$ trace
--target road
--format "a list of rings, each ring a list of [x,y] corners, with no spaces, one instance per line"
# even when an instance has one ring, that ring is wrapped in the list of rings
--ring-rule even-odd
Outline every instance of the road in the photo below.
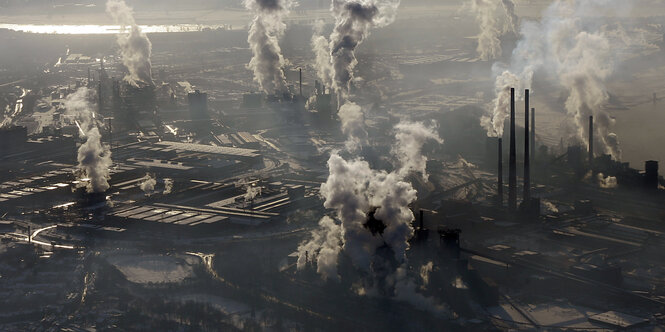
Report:
[[[18,240],[36,244],[36,245],[40,245],[60,249],[67,249],[72,250],[76,248],[70,245],[56,244],[49,243],[41,241],[35,239],[41,232],[52,229],[57,227],[57,225],[49,225],[51,226],[44,227],[36,230],[27,236],[23,235],[24,234],[11,233],[11,235],[15,236]]]

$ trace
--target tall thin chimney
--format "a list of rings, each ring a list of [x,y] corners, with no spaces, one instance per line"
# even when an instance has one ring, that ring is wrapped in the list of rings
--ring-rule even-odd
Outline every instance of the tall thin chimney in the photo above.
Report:
[[[594,131],[593,124],[593,116],[589,116],[589,144],[588,149],[589,157],[588,155],[589,161],[589,165],[590,169],[593,169],[593,161],[594,157],[593,144],[593,129]]]
[[[523,178],[524,180],[523,197],[524,202],[528,202],[530,199],[530,143],[529,114],[530,109],[529,106],[529,89],[525,89],[525,124],[524,147],[524,173]]]
[[[516,175],[516,142],[515,119],[515,89],[511,87],[510,122],[510,145],[509,168],[509,208],[512,212],[517,210]]]
[[[303,96],[302,87],[302,68],[300,68],[299,71],[299,83],[300,81],[299,86],[300,94],[301,98]]]
[[[498,138],[498,172],[497,195],[497,199],[499,206],[503,206],[503,161],[502,142],[502,138]]]
[[[109,140],[109,144],[111,151],[113,148],[113,131],[112,122],[113,118],[109,116],[108,120],[108,124]]]
[[[531,150],[530,155],[531,159],[534,160],[536,159],[536,139],[535,128],[536,130],[535,123],[535,108],[531,108],[531,124],[530,131],[531,129],[530,140],[530,146]]]
[[[98,112],[101,114],[99,115],[103,114],[104,103],[103,94],[103,88],[101,78],[98,84]]]
[[[419,217],[420,217],[419,224],[420,230],[423,230],[424,228],[424,212],[421,208],[419,211]]]

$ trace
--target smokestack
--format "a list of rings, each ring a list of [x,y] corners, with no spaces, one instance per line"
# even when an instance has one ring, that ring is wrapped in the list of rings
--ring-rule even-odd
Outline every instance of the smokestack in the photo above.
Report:
[[[103,114],[103,106],[104,108],[103,101],[103,93],[102,80],[100,80],[98,86],[98,112],[101,114],[99,115]]]
[[[113,118],[109,117],[108,119],[108,123],[109,141],[109,147],[111,151],[113,147],[113,133],[112,122]]]
[[[659,185],[658,176],[659,178],[658,171],[658,161],[649,160],[645,162],[645,174],[644,176],[646,188],[652,190],[657,190]]]
[[[516,211],[517,207],[516,180],[516,142],[515,119],[515,92],[514,88],[511,88],[510,117],[510,139],[509,174],[509,209],[512,211]]]
[[[530,156],[532,160],[535,160],[536,156],[536,145],[535,124],[535,108],[531,108],[531,126],[530,131],[531,129],[530,138],[530,147],[531,149]]]
[[[593,144],[593,129],[594,131],[593,124],[593,116],[589,116],[589,142],[588,149],[589,157],[588,155],[589,161],[589,166],[592,171],[593,169],[593,161],[594,157]]]
[[[530,140],[529,117],[529,89],[525,89],[525,125],[524,148],[524,173],[523,178],[524,180],[523,197],[524,202],[528,202],[530,199]]]
[[[300,81],[299,86],[300,94],[301,98],[303,96],[302,87],[302,68],[300,68],[299,71],[299,83]]]
[[[421,208],[421,210],[419,210],[420,218],[419,224],[420,230],[423,230],[424,228],[424,212]]]
[[[502,138],[498,138],[498,181],[497,185],[498,189],[497,193],[499,206],[503,206],[503,161],[502,142]]]

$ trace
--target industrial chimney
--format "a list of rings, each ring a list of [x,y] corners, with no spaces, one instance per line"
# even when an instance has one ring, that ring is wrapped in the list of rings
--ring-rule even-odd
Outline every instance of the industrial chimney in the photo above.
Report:
[[[299,71],[299,90],[301,98],[303,96],[302,87],[302,68],[300,68]]]
[[[509,207],[510,211],[516,211],[517,209],[516,179],[516,143],[515,120],[515,89],[511,87],[510,120],[510,145],[509,168]]]
[[[502,142],[502,138],[498,138],[498,172],[497,195],[497,201],[499,206],[503,206],[503,161]]]
[[[659,178],[658,171],[658,161],[649,160],[645,162],[645,173],[644,178],[647,189],[654,190],[658,190],[658,176]]]
[[[593,116],[589,116],[589,144],[588,149],[589,157],[588,155],[589,161],[589,166],[592,171],[593,169],[593,161],[594,157],[593,144],[593,140],[594,136],[593,131]]]
[[[530,198],[530,144],[529,115],[529,89],[525,89],[525,124],[524,147],[524,173],[523,177],[524,181],[523,196],[523,202],[529,202]]]
[[[530,131],[531,129],[530,140],[530,147],[531,149],[530,156],[532,160],[535,160],[536,156],[536,146],[535,125],[535,108],[531,108],[531,126]]]

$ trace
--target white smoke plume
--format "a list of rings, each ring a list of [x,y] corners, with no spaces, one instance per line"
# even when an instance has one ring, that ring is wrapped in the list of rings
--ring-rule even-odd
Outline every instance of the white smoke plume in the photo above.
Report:
[[[127,68],[128,72],[124,79],[129,83],[137,86],[139,82],[152,85],[151,58],[152,45],[147,36],[135,22],[133,11],[123,0],[108,0],[106,4],[106,11],[121,28],[117,38],[117,43],[120,49],[122,58],[123,65]]]
[[[249,69],[253,70],[254,74],[254,79],[265,93],[270,95],[286,92],[286,80],[283,68],[286,63],[279,45],[279,40],[283,35],[286,29],[284,18],[295,3],[291,0],[244,0],[245,7],[253,12],[255,16],[251,24],[249,32],[248,40],[253,56],[248,65]]]
[[[140,184],[139,185],[140,189],[144,192],[146,196],[148,196],[152,195],[155,191],[155,187],[157,183],[157,181],[153,178],[151,174],[147,173],[141,180]]]
[[[480,30],[478,37],[478,42],[477,51],[481,59],[486,61],[498,58],[502,55],[502,49],[500,37],[503,33],[507,32],[518,33],[518,18],[515,12],[515,2],[512,0],[469,0],[464,7],[474,14]],[[500,5],[505,15],[503,29],[501,25],[502,22],[497,12]]]
[[[399,170],[402,176],[406,176],[410,173],[414,172],[418,173],[422,176],[423,180],[427,181],[428,175],[426,171],[427,157],[422,154],[422,148],[427,141],[435,141],[440,144],[443,144],[443,140],[441,139],[436,131],[436,126],[432,125],[428,126],[421,122],[410,122],[407,121],[398,123],[395,127],[396,131],[396,142],[392,149],[392,153],[396,156],[400,164]]]
[[[110,176],[109,169],[112,165],[111,154],[109,147],[101,143],[101,135],[98,128],[101,125],[96,118],[93,110],[89,102],[92,91],[83,86],[74,93],[69,95],[65,101],[65,105],[68,114],[74,115],[80,123],[80,127],[84,134],[86,142],[80,146],[77,154],[78,168],[77,173],[79,180],[88,179],[89,181],[82,181],[86,186],[87,193],[101,193],[106,191],[110,187],[108,183]]]
[[[339,280],[339,275],[337,274],[338,258],[339,254],[342,248],[342,227],[331,218],[325,215],[319,222],[319,229],[315,229],[312,233],[312,239],[308,242],[298,247],[298,251],[299,255],[297,263],[297,268],[301,270],[308,264],[307,260],[311,257],[316,259],[317,267],[317,271],[324,280]]]
[[[79,130],[83,132],[83,136],[90,127],[100,124],[96,122],[94,112],[90,104],[90,100],[93,99],[94,91],[85,87],[81,87],[71,94],[67,96],[64,105],[66,109],[66,114],[75,118],[75,120],[79,125]]]
[[[612,176],[609,176],[605,177],[603,173],[598,173],[597,176],[597,180],[600,187],[605,189],[609,189],[616,188],[617,186],[617,178]]]
[[[173,189],[173,184],[174,184],[173,180],[169,178],[165,178],[164,181],[164,187],[163,194],[166,195],[171,193]]]
[[[332,0],[332,10],[335,21],[335,26],[330,38],[330,48],[333,73],[333,87],[341,100],[345,101],[349,99],[350,85],[354,78],[354,69],[358,62],[355,55],[355,50],[368,36],[372,27],[383,27],[389,25],[395,20],[400,1],[396,0]]]
[[[602,9],[610,3],[618,3],[614,0],[556,0],[543,13],[540,21],[521,23],[521,39],[513,52],[509,66],[495,64],[494,69],[496,76],[496,97],[487,115],[481,119],[481,123],[488,131],[488,136],[500,136],[503,131],[503,124],[509,113],[509,87],[516,88],[516,99],[522,99],[521,93],[525,89],[531,89],[534,73],[539,72],[552,76],[568,93],[565,108],[575,129],[569,140],[586,145],[588,136],[588,116],[594,115],[597,144],[604,153],[610,154],[616,159],[620,159],[620,150],[618,140],[615,134],[611,132],[613,121],[603,108],[610,98],[605,85],[614,69],[614,58],[611,51],[612,47],[606,35],[607,31],[600,29],[598,24],[587,22],[589,14]]]
[[[510,108],[511,88],[515,88],[516,99],[521,90],[516,87],[520,87],[520,79],[509,71],[505,71],[495,79],[495,97],[490,108],[488,114],[481,117],[481,124],[487,131],[487,135],[490,137],[501,137],[503,134],[505,121],[510,117]]]
[[[261,187],[256,185],[256,182],[253,182],[246,179],[242,179],[235,183],[236,188],[237,187],[242,187],[245,191],[245,193],[243,197],[245,202],[250,202],[256,198],[257,196],[261,195]]]
[[[568,89],[569,93],[565,106],[569,116],[573,117],[577,130],[577,140],[588,144],[588,117],[594,115],[594,128],[596,132],[594,136],[600,143],[600,147],[617,159],[621,156],[616,135],[609,131],[614,123],[607,112],[603,110],[603,106],[608,102],[609,98],[605,85],[606,81],[613,70],[613,66],[611,58],[611,49],[608,41],[602,34],[581,32],[575,36],[574,43],[565,56],[559,59],[561,66],[558,71],[560,83]]]
[[[368,141],[368,134],[365,128],[365,118],[361,107],[355,103],[349,102],[343,105],[342,105],[338,113],[341,124],[342,131],[347,138],[346,145],[347,150],[353,152],[357,151]]]
[[[546,11],[541,24],[544,31],[548,47],[546,52],[548,64],[553,64],[560,84],[568,90],[569,96],[565,103],[565,107],[577,130],[571,139],[586,144],[588,143],[588,117],[593,114],[595,120],[594,127],[597,146],[616,159],[620,159],[620,151],[616,135],[610,132],[613,121],[603,107],[609,99],[605,83],[613,72],[614,66],[611,46],[605,32],[595,29],[592,24],[586,24],[583,17],[595,7],[600,8],[607,5],[607,0],[573,1],[559,1],[553,3]]]
[[[372,169],[367,161],[360,158],[345,159],[337,152],[333,152],[328,160],[329,176],[320,191],[326,208],[334,211],[334,218],[326,216],[320,220],[319,227],[313,231],[311,239],[300,244],[299,249],[298,269],[304,269],[311,262],[316,262],[318,273],[326,280],[340,280],[337,269],[340,256],[348,257],[355,268],[366,273],[368,277],[361,280],[359,294],[372,295],[383,294],[422,308],[440,308],[433,300],[416,293],[416,287],[412,277],[407,276],[407,261],[406,252],[409,246],[408,240],[413,236],[413,213],[408,206],[417,199],[417,191],[404,178],[412,172],[424,172],[425,157],[421,157],[423,143],[429,139],[440,141],[431,128],[421,124],[406,123],[395,130],[398,136],[393,152],[399,161],[397,170],[390,172]],[[370,28],[388,25],[394,21],[399,0],[333,0],[332,10],[336,21],[329,45],[332,68],[332,85],[340,100],[341,107],[339,113],[342,131],[347,137],[346,147],[348,152],[354,153],[366,143],[368,135],[364,125],[364,114],[362,108],[349,100],[354,68],[357,63],[355,51],[368,35]],[[415,133],[422,128],[425,133]],[[319,74],[323,81],[326,76]],[[407,160],[412,156],[415,161]],[[414,151],[406,151],[409,147]]]
[[[496,14],[499,3],[498,0],[471,0],[469,8],[476,16],[476,20],[479,25],[480,33],[478,36],[478,42],[477,51],[481,59],[486,61],[498,58],[502,53],[500,37],[501,32]]]
[[[414,219],[413,213],[408,206],[417,199],[417,192],[404,178],[411,172],[421,170],[420,162],[427,161],[420,156],[422,147],[427,140],[441,141],[431,127],[416,123],[407,123],[395,131],[399,137],[393,150],[400,162],[399,168],[392,172],[373,170],[365,160],[359,159],[345,160],[335,151],[328,160],[329,176],[327,180],[321,187],[321,194],[325,200],[324,207],[333,210],[339,225],[327,219],[321,221],[321,226],[312,233],[312,240],[302,243],[299,248],[299,269],[304,267],[304,253],[307,252],[317,263],[319,272],[329,279],[337,275],[337,264],[341,252],[348,256],[355,267],[363,271],[376,273],[381,266],[389,265],[384,260],[393,260],[400,265],[406,263],[406,252],[409,246],[408,241],[413,235],[412,223]],[[380,221],[385,228],[375,233],[367,224],[371,214],[375,220]],[[380,248],[388,247],[393,256],[387,258],[377,254]],[[326,246],[334,244],[341,245],[340,250],[334,250]],[[326,249],[326,259],[318,259],[322,249]],[[418,160],[414,163],[404,161],[407,155]],[[392,286],[396,293],[398,284],[393,280]],[[407,153],[403,151],[408,147],[414,150]],[[414,133],[418,129],[423,129],[425,133]],[[333,239],[324,243],[323,239]],[[405,292],[408,287],[401,289]]]
[[[424,287],[425,286],[429,285],[429,277],[433,269],[433,263],[434,262],[430,261],[426,264],[421,266],[420,271],[420,276],[423,282]]]
[[[253,200],[258,196],[261,195],[261,187],[256,186],[252,185],[248,185],[246,188],[246,192],[244,196],[244,198],[245,202],[249,202]]]
[[[317,75],[322,84],[326,86],[332,86],[332,79],[333,71],[330,50],[330,43],[327,38],[323,34],[323,30],[325,25],[325,21],[319,20],[314,24],[314,32],[311,41],[311,45],[315,55],[315,64],[317,71]]]
[[[78,167],[84,177],[90,180],[86,186],[87,193],[100,193],[104,192],[110,188],[108,181],[110,177],[109,169],[112,164],[111,155],[109,148],[101,143],[101,135],[97,127],[93,127],[86,132],[86,142],[79,147],[77,160],[78,162]]]

